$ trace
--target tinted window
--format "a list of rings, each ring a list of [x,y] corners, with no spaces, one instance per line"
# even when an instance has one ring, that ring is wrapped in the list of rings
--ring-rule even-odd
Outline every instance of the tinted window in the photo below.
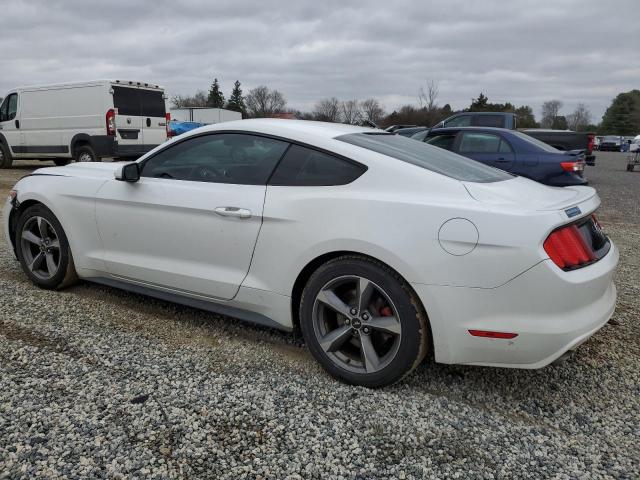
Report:
[[[316,150],[296,145],[292,145],[281,161],[269,182],[270,185],[291,186],[320,186],[343,185],[352,182],[366,171],[366,167]]]
[[[463,132],[459,148],[459,153],[495,153],[499,152],[501,139],[499,136],[493,134],[470,132]]]
[[[428,135],[429,131],[430,130],[426,130],[422,131],[412,135],[410,138],[420,141],[424,141],[425,137]]]
[[[391,134],[379,134],[357,133],[338,136],[336,139],[379,153],[461,181],[480,182],[490,182],[506,180],[512,178],[510,174],[469,159],[443,149],[436,148],[423,142],[417,142],[411,139]]]
[[[450,133],[446,134],[436,134],[427,138],[425,141],[431,145],[439,147],[448,150],[452,150],[454,141],[455,141],[456,135],[455,133]]]
[[[141,114],[145,117],[160,117],[165,118],[166,110],[163,91],[153,90],[146,90],[142,89],[139,91],[141,104]]]
[[[163,150],[144,162],[141,176],[159,178],[220,183],[264,185],[289,144],[282,141],[245,134],[212,134],[187,139]]]
[[[133,88],[121,87],[115,86],[113,88],[114,92],[113,96],[114,102],[114,107],[118,110],[118,114],[132,116],[140,116],[140,99],[138,95],[138,88]]]
[[[471,122],[471,115],[461,115],[445,122],[444,125],[446,127],[455,127],[470,126]]]
[[[503,117],[499,115],[477,115],[475,124],[478,126],[491,127],[503,127]]]
[[[0,107],[0,121],[7,121],[12,120],[16,117],[17,109],[18,95],[14,93],[5,98]]]
[[[166,109],[162,91],[156,90],[149,90],[117,86],[113,86],[114,107],[117,108],[120,115],[153,117],[165,117]]]

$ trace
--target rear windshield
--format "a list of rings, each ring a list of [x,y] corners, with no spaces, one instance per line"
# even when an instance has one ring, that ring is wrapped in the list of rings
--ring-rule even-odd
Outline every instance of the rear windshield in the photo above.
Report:
[[[422,142],[392,134],[380,133],[356,133],[336,137],[336,139],[391,157],[461,181],[485,183],[507,180],[514,177],[511,174],[485,165],[440,148],[432,146]]]
[[[529,143],[534,145],[543,150],[550,153],[556,153],[560,152],[556,148],[533,137],[525,133],[514,131],[510,133],[519,137],[523,140]]]
[[[117,108],[119,115],[153,117],[165,117],[166,110],[163,92],[159,90],[148,90],[137,88],[114,86],[113,89],[114,107]]]

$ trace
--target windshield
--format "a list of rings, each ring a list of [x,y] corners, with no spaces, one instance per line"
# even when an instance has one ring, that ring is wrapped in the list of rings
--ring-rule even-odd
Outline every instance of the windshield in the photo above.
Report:
[[[608,142],[616,142],[616,143],[620,141],[620,138],[616,136],[605,136],[603,140],[603,141]]]
[[[543,141],[537,139],[522,132],[513,131],[509,133],[511,133],[530,143],[547,152],[552,153],[557,153],[560,151],[546,143],[542,142]]]
[[[397,135],[381,133],[356,133],[336,137],[335,139],[348,143],[388,156],[461,181],[486,183],[507,180],[513,178],[511,174],[485,165],[440,148]]]

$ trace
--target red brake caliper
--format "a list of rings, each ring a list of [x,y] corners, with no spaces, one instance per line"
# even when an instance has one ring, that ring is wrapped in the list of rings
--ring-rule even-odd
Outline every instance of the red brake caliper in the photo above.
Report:
[[[387,306],[380,308],[379,313],[380,315],[385,317],[389,317],[393,315],[392,309],[388,306]]]

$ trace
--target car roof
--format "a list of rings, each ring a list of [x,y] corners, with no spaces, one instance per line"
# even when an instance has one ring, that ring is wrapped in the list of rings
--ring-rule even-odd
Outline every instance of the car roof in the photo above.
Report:
[[[242,131],[267,134],[277,136],[291,137],[293,139],[312,136],[317,138],[332,139],[338,136],[343,135],[357,133],[374,133],[391,135],[390,133],[383,130],[336,123],[300,120],[278,119],[251,119],[226,122],[204,126],[186,133],[189,134],[200,134],[208,132],[225,131]]]
[[[462,126],[458,127],[446,127],[432,128],[431,132],[461,131],[488,131],[501,132],[506,133],[504,132],[512,133],[513,130],[503,128],[495,127],[471,126]]]

